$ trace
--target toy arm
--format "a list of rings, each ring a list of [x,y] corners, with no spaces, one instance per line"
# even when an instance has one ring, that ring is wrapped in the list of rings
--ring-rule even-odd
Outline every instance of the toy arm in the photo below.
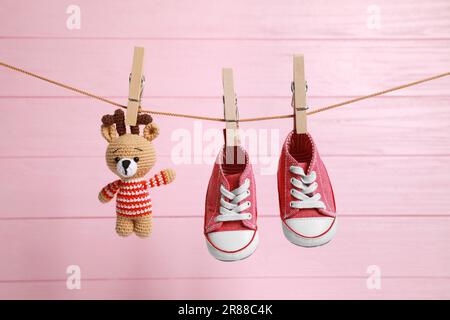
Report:
[[[168,184],[174,181],[176,174],[174,170],[170,169],[164,169],[157,174],[149,180],[150,189],[154,187]]]
[[[114,197],[117,192],[119,188],[119,183],[120,179],[109,184],[103,188],[100,192],[98,196],[98,199],[103,203],[109,202]]]

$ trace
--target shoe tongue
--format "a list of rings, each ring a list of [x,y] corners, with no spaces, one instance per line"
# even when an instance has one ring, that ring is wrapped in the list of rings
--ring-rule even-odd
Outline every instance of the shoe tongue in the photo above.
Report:
[[[300,167],[304,170],[305,174],[308,170],[309,164],[308,162],[299,162],[295,164],[297,165],[296,166]]]
[[[235,189],[239,187],[239,185],[241,173],[237,173],[235,174],[229,174],[225,176],[226,179],[229,184],[230,190],[230,191]]]

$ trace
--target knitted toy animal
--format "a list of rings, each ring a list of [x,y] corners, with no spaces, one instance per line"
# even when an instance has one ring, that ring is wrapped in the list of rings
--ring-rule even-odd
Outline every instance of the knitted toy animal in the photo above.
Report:
[[[151,224],[152,204],[148,189],[170,183],[175,179],[175,171],[168,169],[163,170],[148,180],[143,177],[152,169],[156,161],[156,152],[151,142],[159,135],[159,129],[152,121],[152,117],[147,114],[138,114],[136,126],[130,126],[130,133],[126,133],[126,129],[124,112],[119,109],[112,115],[103,115],[101,130],[103,136],[109,144],[106,151],[106,161],[110,170],[121,178],[109,184],[100,191],[98,198],[103,203],[109,202],[117,193],[116,206],[117,219],[116,224],[116,233],[121,236],[128,236],[134,232],[138,236],[144,238],[149,236],[151,232]],[[139,136],[139,125],[145,125],[143,136]]]

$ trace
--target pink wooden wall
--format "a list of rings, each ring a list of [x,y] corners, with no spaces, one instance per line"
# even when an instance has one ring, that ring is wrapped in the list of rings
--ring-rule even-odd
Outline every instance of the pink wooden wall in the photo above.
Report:
[[[255,164],[259,202],[261,242],[255,254],[244,262],[220,263],[208,255],[201,231],[205,190],[212,166],[204,163],[174,164],[172,135],[183,128],[192,133],[199,127],[220,129],[220,124],[155,116],[162,133],[156,144],[159,151],[158,168],[173,167],[178,171],[177,183],[154,192],[155,221],[153,238],[144,241],[136,238],[120,239],[114,233],[114,205],[100,205],[96,197],[100,187],[114,179],[102,160],[105,144],[99,134],[100,116],[114,110],[107,105],[7,70],[0,69],[1,138],[0,143],[0,203],[0,298],[98,298],[230,298],[298,299],[311,298],[450,298],[450,79],[443,79],[329,112],[309,117],[309,125],[333,180],[341,223],[337,237],[328,245],[314,250],[296,247],[283,238],[278,216],[275,174],[261,174],[266,164]],[[233,67],[241,117],[290,113],[291,54],[304,52],[311,107],[322,106],[450,70],[450,4],[449,0],[311,1],[286,0],[214,1],[36,1],[0,0],[0,60],[125,103],[133,46],[138,45],[146,48],[145,73],[148,79],[143,104],[148,108],[221,117],[221,67]],[[277,133],[279,144],[292,125],[289,120],[242,124],[242,129]],[[81,290],[66,288],[66,267],[77,264],[81,269]],[[81,10],[81,29],[69,30],[66,25],[68,5],[77,4]],[[369,289],[366,283],[370,265],[378,266],[381,272],[381,289]],[[279,149],[257,152],[253,158],[269,157],[276,161]],[[192,157],[202,155],[194,149]]]

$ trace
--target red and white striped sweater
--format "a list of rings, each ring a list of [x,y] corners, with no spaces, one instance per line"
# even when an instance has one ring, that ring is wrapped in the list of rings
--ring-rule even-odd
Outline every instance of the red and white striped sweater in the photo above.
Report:
[[[125,216],[129,217],[134,216],[132,217],[148,215],[152,213],[152,204],[150,196],[149,189],[158,186],[167,184],[167,180],[163,171],[162,171],[147,181],[145,178],[139,179],[121,180],[117,180],[109,184],[102,189],[101,193],[104,198],[109,201],[117,194],[116,205],[116,211],[117,215]]]

